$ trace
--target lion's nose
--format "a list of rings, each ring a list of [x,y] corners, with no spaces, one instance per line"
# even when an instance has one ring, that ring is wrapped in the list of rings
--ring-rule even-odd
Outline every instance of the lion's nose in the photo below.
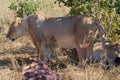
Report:
[[[11,39],[11,41],[15,41],[15,39]]]

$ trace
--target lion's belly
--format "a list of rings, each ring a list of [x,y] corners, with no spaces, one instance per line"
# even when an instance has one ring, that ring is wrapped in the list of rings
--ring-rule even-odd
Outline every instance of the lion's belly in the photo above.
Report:
[[[71,49],[75,48],[75,43],[73,37],[69,35],[64,35],[62,36],[56,37],[57,45],[62,48]]]
[[[67,29],[66,31],[63,27],[63,29],[54,30],[50,30],[49,28],[49,30],[45,30],[45,34],[46,32],[47,36],[52,37],[54,37],[56,41],[58,46],[62,48],[71,49],[75,48],[75,43],[73,35],[74,36],[72,33],[68,32],[67,33]]]

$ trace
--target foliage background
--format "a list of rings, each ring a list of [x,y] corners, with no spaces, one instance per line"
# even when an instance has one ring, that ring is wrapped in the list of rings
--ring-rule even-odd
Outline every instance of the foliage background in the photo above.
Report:
[[[56,0],[56,3],[57,1],[60,5],[61,3],[65,5],[64,6],[70,7],[69,15],[75,15],[82,14],[91,16],[99,20],[101,25],[104,27],[104,31],[106,35],[106,40],[110,41],[111,42],[117,42],[115,41],[119,42],[120,36],[120,0]]]
[[[10,4],[9,8],[15,12],[17,14],[14,14],[18,17],[23,17],[21,18],[28,16],[32,14],[35,14],[37,11],[38,7],[40,7],[40,2],[39,1],[29,0],[21,0],[15,1],[17,0],[12,0],[11,4]]]
[[[94,17],[94,18],[98,19],[101,24],[104,28],[104,31],[106,36],[106,40],[112,42],[116,42],[116,41],[118,42],[120,38],[120,17],[119,19],[120,15],[120,1],[118,0],[56,0],[55,3],[59,3],[57,4],[61,5],[61,3],[65,6],[70,8],[69,15],[77,15],[82,14]],[[27,16],[31,14],[35,14],[40,6],[41,4],[39,0],[36,1],[32,0],[18,0],[20,1],[13,0],[10,5],[9,8],[15,12],[17,17],[23,17]]]

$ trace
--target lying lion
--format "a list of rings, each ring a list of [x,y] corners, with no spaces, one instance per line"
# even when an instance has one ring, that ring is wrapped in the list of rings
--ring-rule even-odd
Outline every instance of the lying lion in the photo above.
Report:
[[[90,17],[81,15],[75,16],[62,17],[58,17],[44,18],[43,16],[36,14],[35,15],[31,15],[27,17],[22,19],[22,21],[20,18],[16,18],[16,19],[11,25],[7,34],[7,38],[8,38],[13,41],[20,37],[25,35],[29,35],[31,38],[38,51],[40,55],[42,60],[47,60],[47,56],[46,52],[47,48],[47,37],[54,37],[59,48],[71,49],[76,48],[79,58],[80,63],[82,63],[87,59],[89,60],[90,57],[93,53],[93,47],[94,41],[96,37],[96,32],[99,31],[100,35],[103,45],[104,48],[105,42],[104,38],[103,31],[102,27],[98,24],[98,22]]]

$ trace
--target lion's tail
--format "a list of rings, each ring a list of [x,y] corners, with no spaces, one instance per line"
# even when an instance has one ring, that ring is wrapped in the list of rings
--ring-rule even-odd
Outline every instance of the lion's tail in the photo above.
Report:
[[[95,20],[95,25],[96,25],[99,32],[99,33],[101,40],[104,52],[106,51],[105,38],[104,31],[102,27],[97,20],[96,22]]]

